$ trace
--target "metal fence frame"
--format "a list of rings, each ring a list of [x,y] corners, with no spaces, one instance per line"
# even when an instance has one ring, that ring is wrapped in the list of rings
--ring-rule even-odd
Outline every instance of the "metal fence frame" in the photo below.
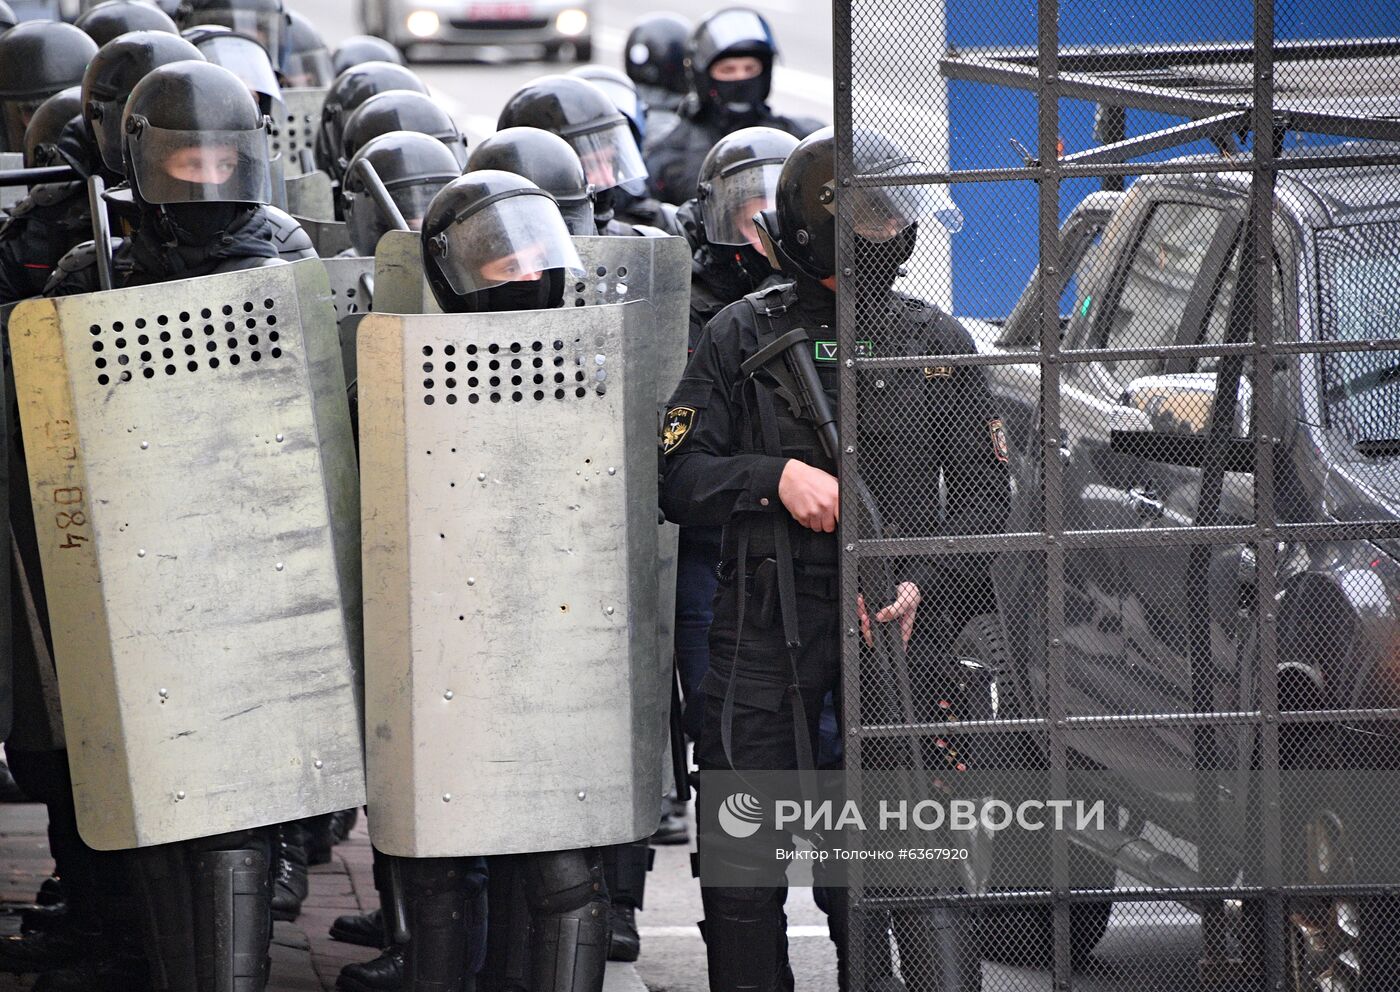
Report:
[[[1078,721],[1208,725],[1239,722],[1257,727],[1265,809],[1279,810],[1280,727],[1295,722],[1400,716],[1397,710],[1279,712],[1278,632],[1274,608],[1280,540],[1400,538],[1398,522],[1278,524],[1275,500],[1274,457],[1278,421],[1271,389],[1254,389],[1252,446],[1255,510],[1254,525],[1147,531],[1066,532],[1063,467],[1058,457],[1043,457],[1043,528],[1035,533],[880,540],[843,529],[841,582],[844,731],[848,767],[860,768],[862,744],[875,738],[924,738],[947,728],[941,724],[868,726],[861,721],[860,641],[856,616],[859,565],[864,559],[902,555],[950,555],[997,551],[1034,551],[1044,556],[1046,580],[1045,666],[1048,677],[1048,711],[1026,720],[961,724],[959,734],[1038,730],[1048,740],[1051,789],[1067,794],[1067,731]],[[852,189],[864,186],[1028,180],[1038,183],[1039,351],[965,356],[858,357],[854,292],[837,292],[841,398],[838,421],[843,443],[841,477],[859,478],[860,415],[853,400],[861,370],[947,365],[1039,365],[1039,441],[1052,453],[1060,438],[1061,369],[1067,363],[1105,358],[1107,353],[1062,349],[1059,320],[1059,198],[1062,179],[1249,170],[1253,176],[1244,236],[1252,266],[1241,264],[1236,299],[1254,298],[1252,343],[1170,348],[1169,353],[1219,355],[1241,367],[1250,358],[1259,369],[1275,354],[1374,349],[1377,343],[1273,342],[1272,293],[1251,291],[1271,280],[1274,185],[1280,171],[1320,167],[1322,158],[1279,158],[1278,138],[1288,129],[1388,140],[1400,139],[1400,122],[1275,112],[1275,0],[1254,0],[1252,98],[1249,106],[1191,105],[1189,100],[1144,108],[1209,117],[1180,129],[1188,136],[1246,124],[1255,135],[1275,135],[1275,140],[1254,141],[1251,154],[1220,163],[1127,163],[1128,158],[1165,147],[1146,138],[1059,158],[1059,100],[1066,96],[1093,99],[1093,83],[1063,68],[1057,28],[1062,0],[1037,0],[1037,56],[1022,58],[1020,72],[971,57],[946,75],[1034,90],[1039,106],[1036,158],[1019,168],[932,172],[893,179],[854,172],[853,26],[877,4],[874,0],[835,0],[834,9],[838,285],[853,276]],[[1256,554],[1259,708],[1250,712],[1078,717],[1069,714],[1066,697],[1065,574],[1067,552],[1078,548],[1242,544]],[[1265,815],[1262,886],[1113,893],[1114,901],[1180,900],[1191,894],[1261,898],[1269,920],[1282,923],[1286,896],[1297,887],[1283,885],[1281,818]],[[1069,906],[1078,901],[1104,898],[1104,893],[1071,890],[1066,837],[1054,835],[1049,896],[1054,908],[1054,989],[1072,988]],[[872,906],[1006,903],[1000,896],[936,895],[896,901],[866,895],[857,875],[851,892],[853,916]],[[1284,988],[1286,963],[1283,926],[1265,927],[1266,988]],[[1400,155],[1325,158],[1326,166],[1400,163]],[[860,519],[857,485],[841,486],[842,520]],[[850,941],[852,987],[863,987],[862,940]],[[1161,357],[1163,348],[1120,350],[1118,358]],[[1374,44],[1394,52],[1394,39],[1376,39]],[[948,0],[989,4],[996,0]]]

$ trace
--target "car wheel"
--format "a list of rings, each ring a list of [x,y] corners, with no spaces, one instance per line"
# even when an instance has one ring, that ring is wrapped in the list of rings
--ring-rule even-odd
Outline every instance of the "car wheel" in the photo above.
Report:
[[[543,56],[545,61],[552,62],[558,62],[562,60],[562,43],[552,43],[544,45]]]
[[[981,928],[985,958],[1017,966],[1045,967],[1053,961],[1054,909],[1046,904],[984,909]],[[998,617],[990,614],[970,619],[954,642],[954,656],[962,665],[976,665],[991,673],[997,688],[997,719],[1012,719],[1029,714],[1030,705],[1007,679],[1017,670]],[[1106,931],[1113,903],[1074,903],[1070,908],[1071,960],[1076,966],[1084,964]],[[1002,768],[1044,769],[1045,757],[1034,737],[1007,734],[998,743],[994,760]],[[1112,889],[1115,876],[1113,867],[1073,844],[1069,849],[1071,875],[1081,887]],[[1027,851],[1017,861],[1050,865],[1050,842],[1047,835],[1026,835],[1023,843],[1043,844],[1044,852]],[[1007,878],[1004,862],[1000,873],[994,859],[991,870],[990,889],[1025,889],[1025,878]]]
[[[591,38],[574,42],[573,49],[573,61],[580,64],[592,62],[593,57],[593,44]]]

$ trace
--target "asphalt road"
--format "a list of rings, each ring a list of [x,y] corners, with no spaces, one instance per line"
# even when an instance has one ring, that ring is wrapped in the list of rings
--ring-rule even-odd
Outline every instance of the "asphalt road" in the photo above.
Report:
[[[1198,988],[1199,929],[1192,914],[1170,904],[1120,905],[1090,969],[1074,981],[1079,992],[1189,992]],[[687,847],[658,848],[643,913],[639,916],[644,948],[636,970],[653,992],[706,992],[705,948],[694,923],[701,917],[699,888],[690,876]],[[831,120],[832,104],[830,0],[767,0],[759,5],[771,21],[782,50],[772,101],[777,110]],[[532,60],[513,53],[497,51],[418,62],[414,66],[474,142],[492,132],[499,109],[514,90],[538,75],[569,68]],[[808,890],[793,890],[787,902],[790,953],[797,987],[805,992],[836,992],[835,954],[827,935],[826,918],[815,906]],[[631,22],[653,8],[642,0],[603,0],[595,4],[595,61],[621,67],[625,33]],[[295,8],[310,17],[332,45],[361,30],[348,0],[289,0]],[[1053,982],[1047,972],[988,965],[984,965],[984,991],[1053,992]],[[667,7],[694,18],[719,5],[718,0],[676,0]]]

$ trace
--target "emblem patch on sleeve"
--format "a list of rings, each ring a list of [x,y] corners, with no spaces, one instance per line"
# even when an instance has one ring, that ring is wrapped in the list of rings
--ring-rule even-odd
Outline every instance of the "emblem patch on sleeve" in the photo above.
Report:
[[[1009,463],[1009,448],[1003,422],[999,417],[989,421],[988,425],[993,451],[997,460],[1003,463]]]
[[[664,454],[669,454],[681,445],[689,435],[697,419],[696,411],[693,407],[679,406],[671,408],[667,411],[663,425],[662,440]]]
[[[954,374],[954,366],[933,366],[933,367],[923,367],[923,374],[926,380],[931,381],[937,378],[952,378]]]

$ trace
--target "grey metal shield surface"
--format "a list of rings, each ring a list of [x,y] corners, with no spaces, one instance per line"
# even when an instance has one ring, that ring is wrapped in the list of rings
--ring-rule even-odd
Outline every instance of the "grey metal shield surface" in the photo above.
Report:
[[[287,163],[285,172],[288,179],[311,170],[314,166],[314,142],[327,89],[323,88],[283,89],[282,97],[285,114],[274,150],[282,150]]]
[[[326,222],[334,222],[334,201],[330,177],[319,170],[296,175],[288,174],[285,183],[287,202],[287,211],[295,216]]]
[[[171,842],[352,807],[363,801],[357,475],[336,328],[325,271],[318,259],[299,263],[137,288],[20,304],[10,319],[10,338],[81,834],[96,849],[117,849]]]
[[[362,319],[358,339],[365,591],[367,756],[373,841],[385,853],[417,857],[540,851],[618,843],[647,836],[655,830],[671,671],[658,652],[655,354],[645,343],[650,311],[641,303],[500,314],[405,316],[371,313]]]
[[[322,263],[327,271],[332,301],[338,321],[350,315],[370,310],[366,280],[373,277],[374,260],[370,258],[353,257],[323,259]]]
[[[331,259],[351,247],[347,227],[344,222],[321,220],[294,214],[294,218],[311,238],[317,253],[323,259]]]
[[[28,186],[22,185],[0,186],[0,211],[7,211],[25,197],[28,192]],[[13,152],[0,152],[0,171],[18,170],[24,167],[23,153]]]
[[[374,283],[376,312],[406,314],[436,314],[442,312],[426,281],[422,263],[420,235],[414,232],[400,231],[388,231],[376,245]]]

